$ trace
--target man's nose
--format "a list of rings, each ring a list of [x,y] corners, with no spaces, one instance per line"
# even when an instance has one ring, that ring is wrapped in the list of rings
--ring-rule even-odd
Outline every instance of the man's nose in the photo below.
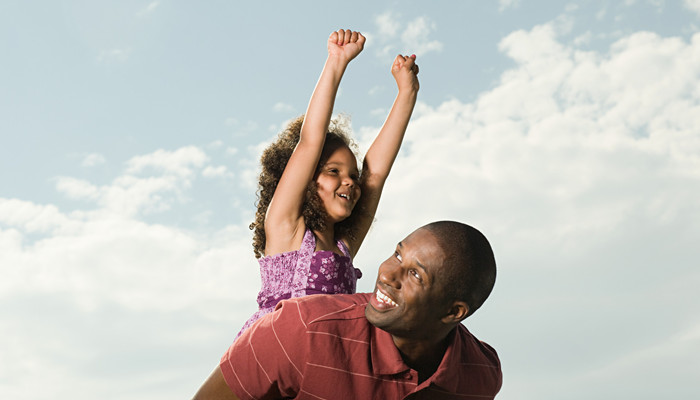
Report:
[[[391,259],[386,261],[380,266],[379,271],[379,280],[386,285],[391,286],[397,289],[401,287],[400,276],[400,271],[401,267],[395,263],[394,264]]]

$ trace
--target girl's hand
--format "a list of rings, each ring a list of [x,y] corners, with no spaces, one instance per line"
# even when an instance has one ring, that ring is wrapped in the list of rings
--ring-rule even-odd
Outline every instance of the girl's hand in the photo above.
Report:
[[[346,30],[341,29],[331,34],[328,40],[328,50],[329,56],[339,57],[344,62],[348,63],[358,55],[363,49],[366,38],[360,33],[356,31]]]
[[[415,63],[416,55],[404,56],[399,54],[394,61],[391,68],[391,72],[397,83],[399,91],[407,90],[418,91],[419,89],[419,83],[417,76],[419,69],[418,65]]]

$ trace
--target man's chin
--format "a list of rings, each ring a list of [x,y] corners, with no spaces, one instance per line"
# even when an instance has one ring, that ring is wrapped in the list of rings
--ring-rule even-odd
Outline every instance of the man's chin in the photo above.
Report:
[[[385,320],[386,318],[385,314],[387,310],[378,310],[370,303],[368,303],[365,309],[365,316],[368,321],[373,325],[378,328],[383,329],[387,325]]]

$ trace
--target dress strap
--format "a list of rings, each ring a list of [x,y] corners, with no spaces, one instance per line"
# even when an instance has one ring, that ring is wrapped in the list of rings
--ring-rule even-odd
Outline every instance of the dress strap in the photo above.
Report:
[[[338,239],[337,241],[337,245],[339,249],[340,249],[344,256],[351,258],[349,250],[345,244],[343,240]]]
[[[314,253],[316,244],[315,241],[315,236],[311,230],[307,227],[299,252],[292,279],[292,288],[291,297],[299,297],[305,295],[308,281],[311,262],[311,259]]]

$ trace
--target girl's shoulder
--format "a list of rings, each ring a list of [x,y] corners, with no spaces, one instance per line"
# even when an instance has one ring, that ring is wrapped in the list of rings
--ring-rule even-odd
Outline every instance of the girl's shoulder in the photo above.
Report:
[[[286,227],[278,225],[271,226],[267,220],[264,227],[266,240],[265,241],[265,247],[263,253],[264,256],[286,253],[299,250],[305,243],[314,238],[312,233],[310,239],[308,230],[302,219],[302,222],[295,225]]]

